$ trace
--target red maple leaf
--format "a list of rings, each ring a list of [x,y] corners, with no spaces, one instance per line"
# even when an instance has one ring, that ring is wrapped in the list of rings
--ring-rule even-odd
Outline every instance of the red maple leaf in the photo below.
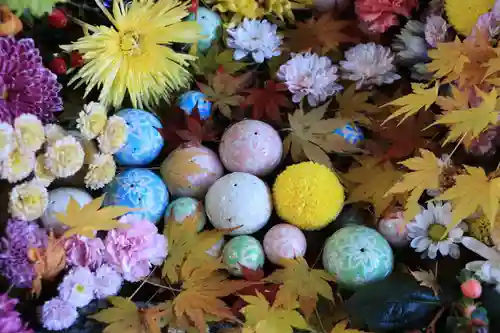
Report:
[[[177,129],[175,133],[185,142],[190,142],[196,144],[200,144],[207,141],[215,141],[217,138],[217,134],[213,127],[213,122],[210,118],[202,121],[198,109],[196,105],[191,114],[185,117],[185,129]]]
[[[281,118],[280,107],[291,108],[292,104],[286,96],[281,93],[287,90],[285,84],[277,83],[271,80],[264,82],[264,88],[254,88],[245,90],[249,95],[246,97],[245,104],[253,106],[252,111],[252,118],[260,120],[263,119],[267,119],[278,122],[281,122]]]

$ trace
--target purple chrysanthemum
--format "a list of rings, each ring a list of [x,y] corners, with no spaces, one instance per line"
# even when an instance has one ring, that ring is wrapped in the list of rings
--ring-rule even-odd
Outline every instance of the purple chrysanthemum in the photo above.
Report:
[[[19,302],[15,299],[9,298],[7,294],[0,294],[0,333],[31,333],[34,331],[27,327],[27,324],[24,324],[21,318],[19,313],[15,309],[15,305]]]
[[[12,123],[15,118],[24,113],[37,115],[36,116],[45,123],[54,118],[53,113],[61,111],[63,107],[62,100],[59,94],[62,87],[57,80],[57,76],[48,69],[43,66],[42,59],[32,39],[23,39],[17,40],[12,37],[0,37],[0,121]]]

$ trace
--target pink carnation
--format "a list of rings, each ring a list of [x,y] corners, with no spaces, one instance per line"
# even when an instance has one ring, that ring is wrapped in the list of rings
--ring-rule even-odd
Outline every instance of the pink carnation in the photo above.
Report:
[[[100,238],[90,239],[84,236],[74,235],[65,241],[66,258],[69,265],[87,267],[94,270],[101,266],[104,249],[104,244]]]
[[[397,15],[402,15],[406,17],[410,16],[413,9],[417,7],[419,1],[415,0],[356,0],[355,7],[356,5],[356,11],[361,20],[370,24],[370,30],[375,32],[382,33],[392,26],[397,25],[398,23]]]
[[[131,282],[135,282],[143,278],[149,274],[151,265],[160,265],[166,257],[168,249],[168,245],[165,237],[158,233],[157,227],[151,222],[147,220],[142,220],[139,216],[128,215],[121,218],[120,222],[128,224],[132,226],[128,228],[120,228],[109,231],[105,240],[105,251],[104,255],[105,261],[117,271],[123,275],[124,279]]]

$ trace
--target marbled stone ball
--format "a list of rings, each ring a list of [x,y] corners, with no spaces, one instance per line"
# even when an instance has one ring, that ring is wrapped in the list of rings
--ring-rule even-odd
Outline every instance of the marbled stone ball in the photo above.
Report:
[[[293,225],[282,223],[274,226],[265,234],[263,242],[264,247],[264,251],[268,260],[277,265],[280,265],[280,259],[291,259],[304,256],[306,252],[307,244],[305,236],[301,230]]]
[[[263,267],[265,261],[265,257],[263,249],[259,241],[251,236],[243,235],[232,238],[224,247],[223,252],[223,261],[228,266],[230,273],[236,276],[242,276],[242,266],[254,271]]]
[[[196,221],[197,227],[197,232],[201,231],[204,227],[206,223],[206,217],[204,208],[202,203],[198,200],[193,198],[187,197],[181,197],[172,201],[167,207],[164,220],[166,225],[171,222],[175,222],[181,224],[188,220],[193,219]]]

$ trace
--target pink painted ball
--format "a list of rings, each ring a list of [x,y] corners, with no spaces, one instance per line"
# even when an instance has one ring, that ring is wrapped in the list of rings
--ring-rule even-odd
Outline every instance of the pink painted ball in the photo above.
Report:
[[[223,175],[223,168],[219,159],[215,153],[207,147],[201,146],[188,145],[182,146],[171,152],[162,164],[160,170],[163,179],[167,185],[169,192],[176,197],[192,197],[202,199],[205,195],[212,184]]]
[[[292,225],[283,223],[284,224],[278,224],[274,226],[268,231],[264,237],[263,243],[264,251],[269,261],[275,264],[279,265],[282,258],[291,259],[304,256],[306,251],[307,243],[305,236],[300,229]]]
[[[265,176],[271,173],[277,167],[281,160],[283,151],[282,141],[277,131],[267,123],[256,120],[244,120],[234,124],[226,130],[222,137],[219,147],[219,153],[223,164],[230,172],[244,172],[259,176]]]
[[[377,229],[392,246],[397,247],[403,247],[408,245],[410,241],[408,235],[408,230],[405,222],[403,209],[399,208],[395,208],[387,212],[379,221]]]

